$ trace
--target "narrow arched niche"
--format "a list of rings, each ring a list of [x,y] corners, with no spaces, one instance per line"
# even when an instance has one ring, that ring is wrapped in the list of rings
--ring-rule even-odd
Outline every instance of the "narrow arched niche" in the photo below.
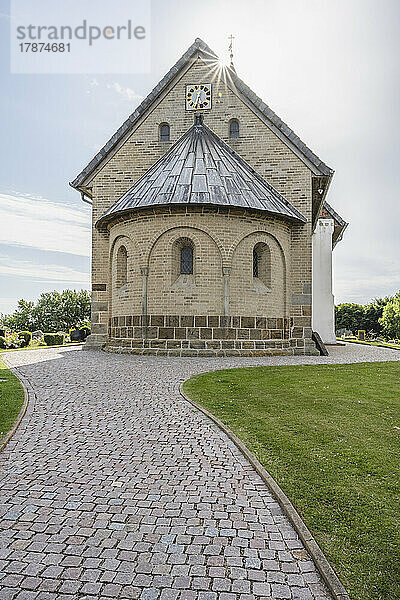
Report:
[[[253,248],[253,285],[259,289],[256,291],[271,291],[271,252],[268,244],[259,241]]]
[[[127,251],[125,246],[121,245],[117,251],[116,258],[116,285],[117,289],[120,289],[127,285],[127,280],[128,260]]]

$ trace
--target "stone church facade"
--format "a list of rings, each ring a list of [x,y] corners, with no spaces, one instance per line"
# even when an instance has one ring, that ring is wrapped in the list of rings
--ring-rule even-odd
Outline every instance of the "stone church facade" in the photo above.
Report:
[[[112,351],[166,355],[317,354],[311,328],[317,329],[320,321],[332,338],[333,324],[333,296],[317,294],[321,277],[329,280],[332,245],[341,239],[346,224],[326,202],[325,198],[333,173],[239,78],[233,68],[221,68],[216,55],[198,38],[194,43],[81,173],[71,184],[92,204],[92,333],[86,344]],[[313,298],[319,303],[320,320],[312,314]],[[322,221],[329,223],[323,242],[320,234]],[[316,257],[322,248],[325,269]]]

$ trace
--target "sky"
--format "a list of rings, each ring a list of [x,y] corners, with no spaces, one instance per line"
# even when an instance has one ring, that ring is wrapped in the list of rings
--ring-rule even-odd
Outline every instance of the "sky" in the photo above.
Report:
[[[367,302],[376,297],[391,295],[400,289],[400,134],[400,72],[400,2],[396,0],[311,0],[204,0],[196,4],[179,0],[151,0],[151,71],[144,74],[31,75],[10,73],[9,38],[9,1],[0,0],[0,131],[1,149],[0,172],[0,313],[13,312],[19,298],[35,301],[42,291],[89,288],[90,270],[90,208],[68,184],[82,169],[196,38],[200,37],[221,57],[228,58],[228,35],[234,34],[234,63],[239,76],[268,104],[335,173],[327,200],[350,225],[334,251],[334,290],[336,302]],[[99,12],[109,0],[98,0]]]

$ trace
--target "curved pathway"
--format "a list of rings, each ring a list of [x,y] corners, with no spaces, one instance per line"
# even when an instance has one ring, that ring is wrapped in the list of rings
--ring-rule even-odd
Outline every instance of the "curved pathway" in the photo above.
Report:
[[[255,365],[344,362],[400,359],[398,351],[349,346],[333,349],[330,357],[294,357],[211,359],[135,357],[59,348],[7,354],[7,359],[31,390],[30,406],[17,432],[0,456],[0,599],[25,600],[132,598],[171,600],[246,600],[259,599],[327,600],[331,599],[295,532],[259,476],[227,437],[213,424],[180,397],[177,385],[194,373],[218,368]]]

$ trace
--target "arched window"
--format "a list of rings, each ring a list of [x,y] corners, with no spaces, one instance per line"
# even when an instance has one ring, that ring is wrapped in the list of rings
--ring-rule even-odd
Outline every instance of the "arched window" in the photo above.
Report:
[[[230,121],[229,128],[229,137],[232,138],[239,138],[239,122],[237,119],[233,119]]]
[[[269,288],[271,285],[271,255],[269,246],[267,244],[260,242],[255,245],[253,249],[253,278],[256,278],[262,281],[265,286]]]
[[[124,286],[127,282],[127,251],[124,245],[121,245],[117,252],[116,263],[116,282],[117,288]]]
[[[253,277],[254,277],[258,278],[259,274],[259,252],[258,252],[255,247],[253,250]]]
[[[183,245],[180,250],[180,274],[193,274],[193,247],[189,245]]]
[[[168,123],[162,123],[159,128],[159,137],[160,141],[165,142],[171,141],[170,140],[170,127]]]

